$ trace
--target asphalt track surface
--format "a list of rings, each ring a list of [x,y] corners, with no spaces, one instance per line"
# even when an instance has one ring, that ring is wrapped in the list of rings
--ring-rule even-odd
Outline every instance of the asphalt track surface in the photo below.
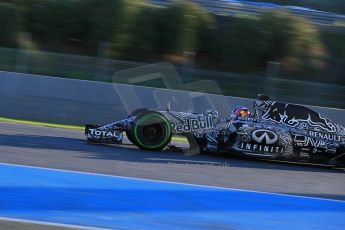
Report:
[[[113,175],[169,181],[205,185],[259,191],[317,197],[345,200],[345,171],[319,167],[303,166],[242,159],[236,159],[229,157],[221,156],[201,155],[187,156],[182,153],[174,152],[156,152],[142,151],[131,145],[124,145],[118,146],[89,144],[85,142],[83,133],[79,131],[5,123],[0,123],[0,162],[5,163],[34,166]]]
[[[47,223],[31,223],[27,221],[23,222],[18,222],[18,220],[10,220],[12,221],[5,220],[1,220],[0,218],[0,228],[2,229],[21,230],[25,229],[26,230],[74,230],[79,228],[66,227],[62,226],[57,226],[51,225]]]

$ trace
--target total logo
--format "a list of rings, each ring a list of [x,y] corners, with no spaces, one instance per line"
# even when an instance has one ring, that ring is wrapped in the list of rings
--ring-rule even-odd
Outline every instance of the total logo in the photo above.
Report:
[[[121,134],[121,132],[113,131],[105,131],[94,129],[89,129],[89,134],[92,136],[96,136],[106,138],[116,138],[120,136]]]
[[[272,131],[263,129],[258,129],[253,131],[251,136],[254,141],[260,144],[265,144],[270,145],[274,144],[278,141],[278,137],[277,134]]]
[[[214,127],[212,119],[212,117],[204,117],[204,119],[190,119],[188,118],[182,123],[171,122],[172,128],[174,133],[193,132],[194,130],[194,132],[206,129],[212,128]]]

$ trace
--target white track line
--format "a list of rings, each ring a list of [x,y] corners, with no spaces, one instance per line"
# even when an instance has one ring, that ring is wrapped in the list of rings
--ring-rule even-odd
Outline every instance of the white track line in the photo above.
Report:
[[[27,168],[40,169],[48,170],[53,171],[57,171],[64,172],[81,174],[90,175],[101,176],[115,178],[129,179],[153,182],[165,183],[179,185],[186,185],[196,187],[206,188],[219,189],[233,191],[247,192],[254,193],[273,195],[283,196],[290,197],[303,198],[319,200],[338,202],[345,203],[345,201],[344,200],[340,200],[325,198],[313,197],[298,195],[283,194],[279,193],[267,192],[250,190],[242,189],[230,188],[214,186],[206,185],[193,184],[180,182],[176,182],[159,180],[142,178],[131,177],[125,176],[121,176],[105,174],[86,172],[77,171],[60,169],[54,168],[50,168],[35,166],[24,165],[16,164],[4,163],[0,163],[0,165],[14,166]]]
[[[56,223],[52,222],[38,221],[22,219],[12,218],[4,217],[0,217],[0,221],[14,222],[19,223],[33,224],[38,225],[42,225],[55,227],[70,228],[74,229],[93,230],[109,230],[105,228],[100,228],[84,226],[67,224]]]

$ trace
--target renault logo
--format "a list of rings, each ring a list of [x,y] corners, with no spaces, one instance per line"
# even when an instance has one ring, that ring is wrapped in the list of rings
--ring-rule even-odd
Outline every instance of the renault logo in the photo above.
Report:
[[[269,130],[259,129],[252,132],[252,139],[256,142],[260,144],[266,144],[270,145],[276,143],[278,139],[278,136],[273,132]]]

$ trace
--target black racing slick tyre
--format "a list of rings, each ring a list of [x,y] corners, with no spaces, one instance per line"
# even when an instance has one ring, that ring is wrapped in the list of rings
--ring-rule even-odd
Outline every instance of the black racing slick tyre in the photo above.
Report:
[[[141,113],[142,113],[148,110],[147,108],[141,108],[136,110],[135,110],[131,113],[128,115],[128,118],[132,117],[137,116]],[[126,131],[126,135],[129,141],[136,145],[137,145],[133,137],[132,136],[131,132],[132,131],[128,130]]]
[[[145,150],[158,151],[162,150],[170,142],[172,135],[172,130],[170,122],[164,115],[156,111],[146,110],[138,115],[133,122],[130,131],[130,135],[133,140],[134,144],[141,149]]]

